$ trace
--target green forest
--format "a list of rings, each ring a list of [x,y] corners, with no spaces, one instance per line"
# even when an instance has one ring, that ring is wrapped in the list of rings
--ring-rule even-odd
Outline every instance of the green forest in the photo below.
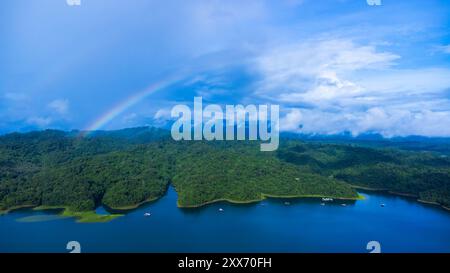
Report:
[[[6,211],[26,206],[59,207],[75,212],[89,212],[101,204],[114,209],[129,209],[147,201],[154,200],[164,195],[170,183],[178,193],[178,206],[183,207],[193,207],[219,200],[227,200],[233,202],[253,202],[269,196],[286,197],[301,197],[316,196],[351,199],[359,198],[355,187],[364,187],[411,195],[423,201],[431,202],[450,207],[450,158],[436,151],[423,151],[399,149],[392,145],[371,147],[350,143],[340,143],[287,139],[282,139],[280,148],[274,152],[260,152],[259,143],[246,141],[220,141],[216,142],[198,141],[173,141],[167,130],[143,127],[116,131],[98,131],[82,137],[78,131],[68,132],[49,130],[37,132],[8,134],[0,137],[0,211]]]

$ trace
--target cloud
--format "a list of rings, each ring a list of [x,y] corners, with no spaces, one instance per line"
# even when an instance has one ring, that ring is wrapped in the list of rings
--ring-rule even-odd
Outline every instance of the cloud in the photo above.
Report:
[[[57,99],[55,100],[54,100],[48,104],[48,107],[55,111],[59,114],[65,114],[68,112],[69,106],[69,101],[66,99]]]
[[[35,117],[31,117],[27,119],[27,123],[33,125],[35,125],[41,128],[45,128],[49,126],[52,122],[52,119],[49,117],[43,117],[37,116]]]
[[[304,4],[305,0],[283,0],[285,1],[281,1],[283,2],[290,7],[296,7],[301,5]]]
[[[15,101],[23,101],[28,99],[29,98],[26,94],[22,93],[5,93],[3,97],[8,100]]]
[[[127,124],[134,123],[138,117],[138,114],[137,114],[133,112],[133,113],[128,114],[123,117],[122,119],[123,123]]]
[[[292,131],[310,134],[337,134],[345,132],[351,132],[354,136],[364,133],[379,133],[385,137],[416,135],[420,135],[442,137],[450,135],[450,127],[446,126],[442,126],[442,124],[450,124],[450,111],[438,111],[422,110],[414,111],[402,109],[377,107],[373,107],[365,111],[354,112],[352,111],[338,112],[324,111],[316,109],[292,109],[285,117],[280,120],[280,124],[285,126],[280,128],[285,131]]]
[[[162,108],[164,109],[159,109],[155,114],[153,118],[156,120],[165,120],[172,119],[171,114],[171,108]]]
[[[201,97],[205,100],[211,100],[218,96],[222,96],[227,95],[230,91],[226,89],[208,88],[201,88],[196,91],[196,95]]]
[[[450,54],[450,45],[440,45],[442,46],[438,46],[436,47],[437,51],[439,51],[446,54]]]
[[[280,130],[282,131],[286,131],[299,132],[302,126],[301,124],[302,120],[302,114],[300,110],[301,109],[297,109],[293,108],[295,109],[290,109],[290,110],[285,116],[280,119]]]
[[[371,45],[357,44],[347,38],[337,40],[312,40],[278,47],[265,52],[255,60],[256,68],[260,76],[255,95],[281,104],[288,112],[280,121],[281,129],[287,131],[300,131],[308,133],[339,133],[347,131],[357,134],[368,132],[378,132],[386,136],[416,134],[438,136],[450,136],[450,131],[437,124],[450,124],[450,103],[448,94],[450,89],[450,69],[443,67],[430,67],[402,69],[397,67],[396,62],[400,60],[400,56],[390,52],[382,51]]]
[[[264,53],[259,57],[255,61],[257,69],[262,76],[262,80],[259,85],[258,92],[261,95],[274,93],[286,96],[286,93],[297,95],[310,91],[314,92],[315,88],[323,86],[335,87],[338,89],[346,88],[351,83],[339,79],[340,75],[363,69],[384,69],[392,66],[399,56],[388,52],[378,52],[374,46],[361,46],[357,45],[350,40],[339,39],[341,40],[312,40],[291,45],[281,46]]]
[[[2,36],[10,44],[2,49],[5,56],[16,56],[4,59],[5,69],[1,71],[0,124],[15,124],[10,130],[22,126],[26,121],[68,128],[81,128],[95,120],[137,90],[172,74],[181,75],[194,80],[185,86],[175,85],[151,95],[108,123],[108,129],[136,126],[149,122],[170,120],[170,110],[164,110],[169,104],[160,102],[191,103],[194,95],[202,96],[207,103],[230,104],[279,104],[282,115],[281,128],[285,130],[329,133],[347,130],[357,133],[373,130],[388,135],[395,133],[418,133],[421,125],[422,132],[436,134],[439,126],[428,124],[420,125],[419,121],[435,122],[443,127],[447,112],[450,108],[450,71],[447,57],[442,54],[426,54],[423,49],[438,45],[433,52],[449,53],[450,46],[442,43],[446,38],[442,31],[448,23],[448,4],[423,5],[417,1],[394,1],[380,10],[344,0],[317,1],[299,0],[264,1],[255,0],[199,1],[180,2],[170,1],[140,1],[131,5],[124,5],[117,1],[110,1],[106,10],[103,1],[91,3],[85,11],[88,16],[80,22],[78,14],[67,14],[65,6],[54,5],[47,1],[25,5],[10,4],[17,12],[10,18],[21,31],[3,31]],[[67,54],[65,49],[73,46],[73,41],[77,41],[76,54]],[[74,33],[72,39],[64,39],[66,32]],[[74,117],[69,118],[69,112],[80,109]],[[7,89],[26,93],[3,93]],[[148,17],[148,10],[154,11],[154,16]],[[60,24],[69,28],[54,28]],[[135,112],[137,116],[124,116]],[[328,20],[318,20],[319,16]]]

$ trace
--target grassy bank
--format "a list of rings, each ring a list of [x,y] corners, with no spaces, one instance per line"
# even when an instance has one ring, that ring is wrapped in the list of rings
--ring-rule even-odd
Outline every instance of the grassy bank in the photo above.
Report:
[[[122,214],[118,214],[102,215],[98,214],[94,211],[84,211],[80,212],[78,211],[74,211],[67,207],[55,206],[40,206],[33,209],[36,210],[52,210],[59,209],[63,211],[58,215],[60,215],[64,217],[72,217],[76,218],[76,221],[80,223],[89,223],[108,222],[118,217],[123,216]]]

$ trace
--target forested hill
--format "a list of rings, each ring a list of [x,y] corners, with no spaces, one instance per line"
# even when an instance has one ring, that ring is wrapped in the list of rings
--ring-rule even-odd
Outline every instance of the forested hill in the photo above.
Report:
[[[0,210],[4,211],[24,206],[38,206],[63,207],[75,211],[90,211],[100,204],[113,208],[131,208],[143,202],[161,197],[166,191],[168,183],[172,183],[178,193],[178,204],[185,207],[196,206],[218,200],[226,200],[234,202],[247,202],[260,200],[267,196],[291,197],[312,196],[325,196],[340,198],[356,199],[358,196],[353,186],[369,187],[413,195],[422,200],[450,207],[450,158],[439,153],[402,151],[391,147],[387,149],[360,146],[349,143],[335,144],[303,140],[282,140],[279,150],[275,152],[259,152],[259,142],[225,141],[210,142],[186,141],[176,142],[170,139],[170,132],[160,129],[143,127],[116,131],[103,131],[81,136],[80,132],[65,132],[51,130],[21,134],[17,133],[0,136]]]

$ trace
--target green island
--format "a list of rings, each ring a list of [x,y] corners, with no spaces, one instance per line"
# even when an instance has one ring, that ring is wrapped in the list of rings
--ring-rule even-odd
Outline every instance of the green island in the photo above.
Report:
[[[257,202],[267,198],[293,198],[326,197],[355,200],[363,198],[357,193],[357,188],[374,189],[411,196],[421,201],[450,207],[450,160],[447,155],[449,142],[434,143],[430,147],[421,142],[416,145],[406,142],[372,142],[316,140],[282,137],[279,149],[273,152],[260,152],[258,141],[172,141],[169,131],[150,127],[141,127],[114,131],[95,131],[81,137],[79,131],[67,132],[53,130],[25,133],[16,133],[0,136],[0,214],[23,207],[34,207],[38,209],[62,209],[61,216],[74,217],[80,222],[106,222],[121,216],[120,214],[102,215],[95,214],[95,208],[101,205],[118,211],[132,209],[144,203],[156,200],[165,194],[170,183],[178,194],[178,207],[196,207],[218,201],[241,203]]]

